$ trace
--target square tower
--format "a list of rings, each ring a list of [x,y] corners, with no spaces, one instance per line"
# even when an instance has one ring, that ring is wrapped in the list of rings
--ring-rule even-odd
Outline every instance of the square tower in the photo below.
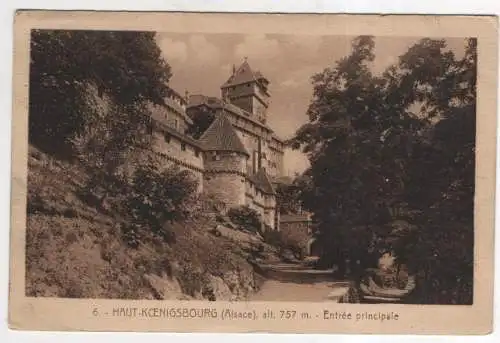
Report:
[[[221,92],[223,100],[231,103],[246,111],[255,119],[265,124],[267,120],[267,110],[269,106],[269,102],[270,96],[268,90],[269,81],[258,71],[253,71],[246,58],[237,70],[233,65],[233,71],[230,77],[221,87]]]

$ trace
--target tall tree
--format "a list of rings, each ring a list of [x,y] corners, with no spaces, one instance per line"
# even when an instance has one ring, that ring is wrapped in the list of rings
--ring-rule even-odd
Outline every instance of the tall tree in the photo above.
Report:
[[[474,172],[476,47],[475,40],[469,40],[464,57],[459,59],[447,49],[445,40],[423,39],[413,46],[380,76],[371,75],[369,65],[374,59],[373,50],[374,44],[371,37],[362,36],[354,39],[351,54],[313,77],[314,96],[308,110],[309,122],[299,129],[290,143],[308,154],[311,164],[312,189],[302,194],[304,204],[312,210],[319,224],[330,263],[335,261],[342,271],[345,258],[364,261],[375,246],[374,242],[381,242],[389,249],[396,249],[400,260],[410,266],[414,272],[422,271],[426,275],[423,282],[428,292],[420,301],[452,303],[470,303],[472,272],[473,204]],[[401,217],[411,223],[403,230],[394,230],[392,223]],[[448,293],[448,298],[438,295]]]
[[[33,30],[31,36],[30,87],[29,94],[29,141],[53,152],[61,152],[62,148],[70,146],[69,142],[74,135],[82,132],[89,119],[96,115],[97,109],[88,105],[86,95],[89,84],[97,86],[99,95],[106,94],[117,104],[128,105],[145,101],[162,104],[167,91],[167,83],[171,75],[170,67],[162,57],[153,32],[105,31]]]
[[[324,236],[323,241],[330,245],[328,251],[333,254],[328,258],[335,259],[341,270],[345,267],[343,262],[346,255],[359,255],[363,247],[355,242],[362,237],[355,237],[352,228],[383,220],[384,211],[382,206],[378,206],[386,192],[390,169],[387,165],[395,163],[381,154],[381,140],[385,131],[391,126],[392,117],[385,110],[383,80],[371,74],[369,65],[374,59],[373,49],[374,43],[372,37],[362,36],[353,41],[351,54],[337,62],[335,66],[328,68],[313,77],[314,97],[308,110],[309,123],[300,128],[291,143],[293,147],[302,147],[309,157],[311,164],[310,171],[314,187],[304,201],[305,205],[314,212]],[[360,231],[363,236],[368,232]]]
[[[459,60],[449,52],[442,52],[444,45],[441,41],[441,50],[432,54],[422,52],[429,49],[431,40],[423,40],[401,58],[401,65],[410,71],[407,76],[419,83],[426,92],[420,92],[419,96],[428,114],[436,119],[421,144],[413,161],[411,182],[407,195],[412,207],[418,209],[420,214],[417,218],[419,229],[409,238],[403,238],[403,241],[411,241],[410,245],[398,243],[398,253],[404,256],[413,269],[423,271],[425,291],[420,295],[424,302],[435,303],[453,303],[472,304],[473,282],[474,203],[476,102],[476,70],[477,56],[475,39],[467,39],[464,56]],[[435,77],[424,79],[421,70],[430,67],[440,71]],[[421,55],[420,59],[412,58],[411,54]]]

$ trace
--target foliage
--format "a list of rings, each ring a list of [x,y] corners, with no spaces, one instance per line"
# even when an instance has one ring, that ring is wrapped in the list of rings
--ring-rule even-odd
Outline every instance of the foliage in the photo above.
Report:
[[[300,212],[302,208],[302,193],[307,191],[310,186],[311,179],[306,173],[301,175],[297,175],[295,179],[290,183],[280,183],[276,188],[277,198],[277,202],[279,206],[280,213],[285,214],[296,214]]]
[[[194,108],[189,110],[188,114],[192,120],[193,123],[188,128],[186,133],[196,139],[200,138],[201,136],[208,128],[212,123],[215,118],[215,114],[212,110],[203,107],[199,108]]]
[[[280,232],[276,230],[265,230],[262,232],[262,236],[265,242],[276,247],[278,247],[282,246],[282,241]]]
[[[279,253],[283,256],[287,250],[291,252],[297,259],[301,259],[304,254],[304,245],[302,241],[296,237],[292,235],[281,232],[276,230],[269,229],[262,232],[262,235],[265,242],[277,248]]]
[[[88,123],[82,133],[71,140],[78,158],[89,168],[89,178],[86,184],[86,192],[90,195],[98,196],[98,204],[101,208],[109,195],[120,195],[128,183],[126,170],[123,168],[139,149],[147,149],[151,136],[147,134],[150,126],[150,118],[148,110],[144,104],[132,104],[124,105],[109,103],[109,110],[102,113]]]
[[[169,66],[161,56],[161,52],[155,41],[155,32],[143,32],[123,31],[33,30],[31,36],[30,86],[29,93],[29,136],[30,142],[53,153],[71,154],[70,140],[75,136],[82,133],[89,122],[98,114],[96,108],[88,104],[87,91],[90,86],[96,86],[98,95],[108,94],[114,103],[127,106],[148,101],[162,105],[164,96],[168,93],[167,83],[171,75]]]
[[[262,225],[262,221],[261,217],[257,211],[249,207],[250,206],[245,205],[245,206],[234,207],[228,210],[228,216],[233,223],[247,230],[254,232],[260,232]]]
[[[428,293],[419,302],[463,303],[472,292],[473,207],[475,144],[475,113],[476,41],[468,38],[464,56],[459,59],[447,49],[445,40],[423,39],[414,45],[381,75],[373,75],[369,68],[374,59],[374,42],[371,37],[361,36],[353,40],[351,53],[312,78],[314,94],[307,113],[310,121],[300,128],[290,143],[295,148],[301,148],[308,156],[312,166],[306,173],[311,176],[311,186],[301,193],[301,199],[305,207],[312,211],[320,226],[322,240],[327,248],[325,257],[345,270],[344,262],[346,258],[364,261],[365,266],[371,264],[370,251],[381,249],[396,249],[401,263],[406,263],[416,272],[424,274],[423,284]],[[414,230],[396,233],[391,223],[400,217],[412,223]]]
[[[126,205],[127,210],[131,217],[132,222],[140,227],[145,228],[161,235],[166,235],[169,233],[164,231],[165,225],[168,222],[186,219],[191,213],[191,209],[196,201],[196,192],[198,185],[196,180],[188,170],[180,170],[177,166],[173,166],[164,170],[159,170],[155,164],[150,162],[142,165],[135,171],[133,178],[131,193],[127,196]]]

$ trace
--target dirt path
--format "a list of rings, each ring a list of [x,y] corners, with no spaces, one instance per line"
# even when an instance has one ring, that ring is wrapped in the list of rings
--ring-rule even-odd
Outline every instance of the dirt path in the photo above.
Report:
[[[339,297],[347,292],[349,286],[344,282],[336,282],[332,280],[332,274],[331,270],[316,270],[305,267],[299,264],[276,264],[272,265],[262,266],[269,278],[262,286],[260,290],[252,296],[250,300],[257,301],[306,301],[311,302],[336,301]]]
[[[259,292],[254,295],[250,300],[255,301],[306,301],[311,302],[328,301],[328,294],[333,291],[333,284],[329,282],[309,283],[300,283],[286,282],[275,280],[267,280],[264,284]]]

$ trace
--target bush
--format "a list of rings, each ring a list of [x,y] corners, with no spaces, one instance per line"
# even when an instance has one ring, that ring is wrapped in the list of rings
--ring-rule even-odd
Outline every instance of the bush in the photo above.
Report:
[[[282,232],[274,230],[267,230],[262,233],[265,242],[271,245],[276,247],[281,255],[285,254],[287,250],[293,254],[296,258],[300,259],[303,257],[304,251],[303,247],[299,242],[292,239]]]
[[[261,217],[258,212],[248,206],[242,206],[238,207],[231,208],[228,212],[228,216],[233,223],[244,229],[254,232],[261,232],[262,222]]]
[[[159,234],[168,235],[163,229],[168,221],[184,220],[189,216],[196,201],[196,192],[198,184],[196,180],[189,171],[181,170],[176,166],[160,171],[153,163],[146,163],[138,168],[133,175],[132,188],[131,194],[126,199],[126,207],[133,223],[143,227],[148,227],[152,231]]]
[[[282,237],[280,232],[275,230],[265,230],[262,234],[263,238],[265,242],[276,247],[282,247],[283,245]]]

